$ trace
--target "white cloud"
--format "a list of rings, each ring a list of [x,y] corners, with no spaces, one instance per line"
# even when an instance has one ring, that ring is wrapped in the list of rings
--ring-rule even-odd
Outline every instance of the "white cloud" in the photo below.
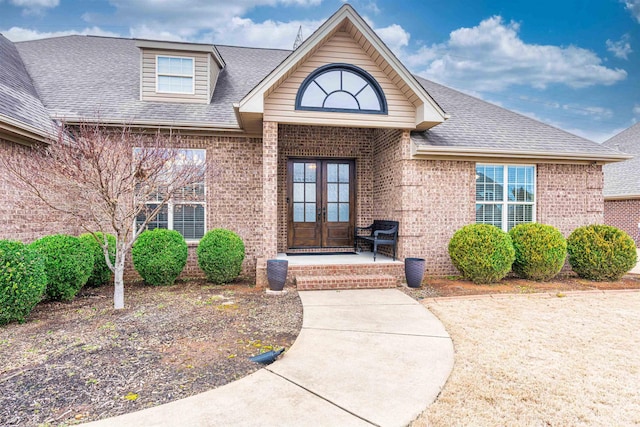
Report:
[[[610,85],[625,79],[628,75],[625,70],[608,68],[602,64],[602,60],[592,51],[574,46],[563,47],[548,45],[527,44],[519,38],[519,24],[512,22],[505,24],[500,15],[481,21],[478,26],[470,28],[460,28],[450,33],[449,39],[444,43],[422,48],[419,54],[425,55],[425,60],[415,54],[408,57],[407,62],[410,66],[423,65],[423,69],[418,71],[423,76],[459,87],[471,84],[476,91],[499,91],[515,85],[526,85],[542,90],[553,84],[561,84],[576,88],[598,85]]]
[[[567,128],[565,125],[564,129],[566,131],[590,140],[598,143],[602,143],[621,132],[626,128],[624,127],[606,130],[596,129],[574,128]]]
[[[640,24],[640,0],[621,0],[621,1],[625,4],[626,10],[627,8]]]
[[[59,5],[59,0],[10,0],[10,3],[18,7],[23,8],[23,13],[28,15],[31,14],[43,14],[44,10],[54,8]]]
[[[613,53],[616,57],[627,60],[629,54],[633,52],[629,40],[629,35],[625,34],[619,41],[615,42],[611,40],[606,40],[606,45],[608,51]]]
[[[378,6],[376,1],[372,0],[340,0],[344,3],[351,3],[357,10],[362,11],[367,11],[377,15],[382,11]]]
[[[561,108],[566,111],[569,111],[579,116],[586,116],[593,120],[600,121],[604,119],[608,119],[612,118],[614,114],[612,110],[608,108],[596,106],[579,106],[568,104],[563,104]]]
[[[323,21],[292,21],[286,22],[270,20],[258,22],[243,17],[250,10],[259,6],[283,6],[308,7],[320,4],[323,0],[238,0],[234,1],[222,0],[109,0],[110,4],[116,8],[115,16],[121,24],[129,25],[129,36],[139,38],[214,43],[291,49],[299,27],[302,26],[304,36],[309,36]],[[90,13],[85,13],[82,18],[87,22],[99,25],[113,21],[113,17]]]
[[[633,111],[632,109],[634,115],[640,116],[640,105],[636,104],[635,106],[634,104]]]
[[[203,29],[210,30],[221,26],[228,22],[235,17],[241,17],[254,8],[260,6],[311,6],[320,4],[322,0],[237,0],[233,1],[223,0],[175,0],[171,1],[161,0],[109,0],[110,4],[116,8],[116,15],[122,22],[135,27],[139,24],[145,25],[149,28],[157,31],[161,30],[177,34],[183,37],[199,33]],[[100,19],[98,15],[90,15],[91,19]]]
[[[297,21],[281,22],[269,20],[262,22],[254,22],[250,19],[237,17],[234,17],[226,24],[211,31],[201,36],[202,41],[214,42],[218,44],[224,44],[257,47],[263,47],[287,49],[292,49],[295,39],[301,26],[304,39],[306,38],[321,25],[323,21]]]
[[[400,52],[409,45],[410,34],[399,25],[397,24],[393,24],[387,27],[374,29],[378,35],[390,49],[396,53]]]
[[[49,32],[40,32],[38,31],[20,27],[13,27],[7,30],[0,30],[0,31],[5,37],[14,42],[64,36],[73,35],[90,35],[114,37],[119,37],[118,34],[108,31],[103,30],[97,27],[87,28],[78,31],[74,30],[70,30]]]

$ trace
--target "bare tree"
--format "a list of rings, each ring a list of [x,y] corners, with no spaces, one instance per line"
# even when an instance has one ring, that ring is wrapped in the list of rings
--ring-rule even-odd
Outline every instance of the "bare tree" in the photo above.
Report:
[[[152,134],[134,131],[129,127],[111,128],[98,124],[85,123],[77,126],[62,126],[56,139],[45,144],[28,147],[14,146],[15,150],[26,151],[29,161],[20,161],[25,157],[16,155],[3,156],[1,161],[9,172],[16,177],[19,184],[42,201],[50,208],[88,232],[92,233],[102,247],[107,264],[114,274],[114,309],[124,309],[124,272],[126,255],[140,234],[174,196],[184,199],[201,196],[205,178],[205,163],[196,150],[179,149],[180,141],[170,133],[157,132]],[[107,239],[98,239],[97,231],[116,235],[115,262],[110,259]]]

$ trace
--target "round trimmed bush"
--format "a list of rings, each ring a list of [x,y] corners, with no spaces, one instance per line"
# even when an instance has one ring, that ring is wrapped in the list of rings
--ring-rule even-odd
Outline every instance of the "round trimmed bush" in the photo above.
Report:
[[[37,250],[44,259],[45,270],[47,279],[46,295],[53,300],[71,300],[86,283],[92,271],[94,262],[93,253],[78,237],[61,234],[56,234],[43,237],[30,244],[30,248]]]
[[[0,240],[0,326],[13,321],[23,322],[37,303],[41,301],[46,288],[46,276],[43,258],[34,250],[19,242],[4,240]]]
[[[567,254],[567,245],[566,240],[562,235],[559,230],[552,226],[537,223],[519,224],[509,231],[515,251],[515,260],[513,264],[513,271],[520,277],[531,280],[542,281],[548,281],[557,275],[563,267]]]
[[[144,231],[136,240],[132,248],[132,257],[135,270],[140,274],[146,283],[155,286],[172,285],[185,267],[188,255],[188,248],[185,239],[178,231],[165,229],[156,229]]]
[[[79,236],[79,237],[91,250],[94,256],[94,265],[90,276],[85,286],[94,287],[101,286],[109,282],[113,274],[106,262],[103,250],[101,246],[104,240],[104,234],[96,231],[95,236],[90,233],[86,233]],[[109,253],[112,264],[115,262],[116,242],[115,236],[106,233]],[[100,243],[95,239],[99,239]]]
[[[567,248],[569,256],[569,262],[572,268],[580,277],[596,281],[616,281],[635,266],[637,261],[637,255],[635,243],[627,233],[615,227],[604,225],[590,225],[577,228],[571,234],[567,240]]]
[[[448,246],[449,254],[454,265],[462,274],[466,278],[478,284],[492,283],[500,280],[508,274],[515,259],[515,252],[509,234],[492,225],[486,224],[472,224],[463,227],[456,232],[450,241]]]
[[[218,284],[228,283],[233,280],[240,274],[245,254],[245,247],[241,238],[235,233],[229,230],[219,228],[207,232],[200,241],[197,250],[198,263],[200,267],[204,272],[208,281]]]

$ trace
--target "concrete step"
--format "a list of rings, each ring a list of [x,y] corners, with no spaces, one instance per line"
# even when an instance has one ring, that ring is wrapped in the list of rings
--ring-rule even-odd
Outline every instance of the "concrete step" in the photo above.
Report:
[[[301,275],[297,275],[295,279],[297,290],[322,290],[351,289],[394,288],[398,286],[399,281],[395,276],[384,274],[351,274],[349,275],[315,276]]]

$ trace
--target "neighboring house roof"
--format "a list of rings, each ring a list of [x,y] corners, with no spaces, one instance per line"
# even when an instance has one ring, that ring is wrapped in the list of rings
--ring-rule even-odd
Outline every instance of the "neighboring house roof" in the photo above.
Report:
[[[226,64],[219,76],[211,104],[198,104],[140,101],[140,51],[136,46],[136,40],[89,36],[67,36],[55,38],[15,43],[42,99],[53,118],[69,120],[80,120],[94,117],[102,122],[208,128],[239,129],[233,106],[285,58],[289,55],[290,51],[221,46],[216,47]]]
[[[634,156],[632,159],[619,163],[604,166],[604,196],[608,199],[640,198],[640,122],[636,124],[616,135],[603,143],[606,146]]]
[[[54,125],[38,95],[31,78],[14,44],[0,34],[0,128],[17,135],[43,137],[52,136],[55,129]],[[22,131],[27,131],[27,135]]]
[[[419,157],[461,156],[472,157],[512,157],[522,159],[538,159],[543,158],[572,160],[617,161],[623,160],[629,157],[617,151],[522,115],[422,78],[418,79],[425,88],[451,116],[447,121],[424,132],[413,132],[411,137],[416,146],[415,154]]]

